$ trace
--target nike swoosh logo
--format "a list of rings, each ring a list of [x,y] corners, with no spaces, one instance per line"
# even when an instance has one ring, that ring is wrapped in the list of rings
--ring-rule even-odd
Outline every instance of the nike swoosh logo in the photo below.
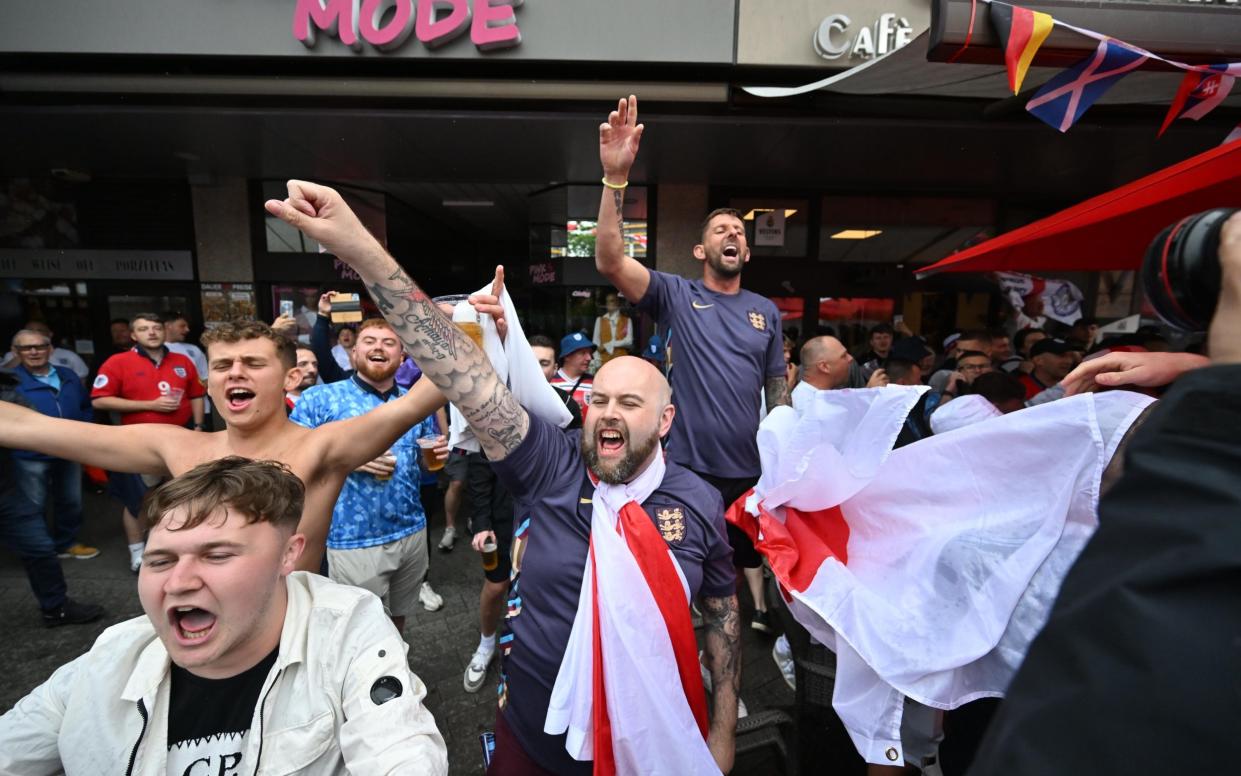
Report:
[[[696,301],[692,301],[692,307],[699,310],[706,309],[713,307],[713,304],[701,304]]]

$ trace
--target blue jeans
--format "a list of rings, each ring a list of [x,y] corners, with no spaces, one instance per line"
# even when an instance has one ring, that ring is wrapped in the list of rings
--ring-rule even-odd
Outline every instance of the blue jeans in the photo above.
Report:
[[[57,552],[62,552],[77,542],[77,537],[83,520],[81,482],[82,473],[80,464],[62,459],[36,460],[15,458],[17,487],[23,492],[41,514],[45,514],[49,491],[53,500],[54,529],[52,541]]]
[[[21,488],[3,487],[0,491],[0,545],[16,553],[22,560],[32,589],[41,609],[45,611],[53,610],[64,604],[66,597],[66,583],[57,553],[47,529],[43,511],[37,508]]]

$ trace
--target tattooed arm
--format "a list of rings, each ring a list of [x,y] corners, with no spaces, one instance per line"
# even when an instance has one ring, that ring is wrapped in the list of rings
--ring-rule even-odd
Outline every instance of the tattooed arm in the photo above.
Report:
[[[461,411],[491,461],[502,460],[522,442],[529,429],[529,417],[497,376],[485,354],[440,310],[366,229],[338,193],[327,187],[296,180],[288,182],[288,199],[267,201],[266,209],[313,238],[359,273],[386,320],[390,323],[428,379]],[[499,295],[503,280],[503,268],[498,268],[493,293]]]
[[[713,705],[707,743],[722,772],[726,774],[732,769],[735,751],[735,734],[741,669],[740,622],[737,596],[726,597],[704,597],[701,602],[704,621],[706,626],[705,647],[703,657],[711,676],[713,689]]]
[[[788,389],[788,381],[785,376],[767,377],[765,384],[765,400],[768,411],[777,406],[791,404]]]
[[[637,303],[645,294],[650,280],[649,269],[625,253],[623,241],[623,219],[624,189],[605,186],[602,193],[599,215],[596,230],[596,267],[629,301]],[[607,121],[600,126],[600,156],[604,172],[604,180],[616,187],[627,183],[630,170],[635,159],[643,128],[637,121],[637,98],[631,95],[627,100],[622,99]]]

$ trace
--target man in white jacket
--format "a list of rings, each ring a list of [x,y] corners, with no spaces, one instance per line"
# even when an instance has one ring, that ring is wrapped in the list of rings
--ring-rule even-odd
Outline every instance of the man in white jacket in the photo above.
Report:
[[[373,594],[294,569],[306,541],[296,530],[304,499],[304,485],[281,464],[229,456],[197,467],[153,492],[144,503],[142,518],[151,528],[139,577],[139,595],[146,615],[108,628],[86,654],[69,663],[0,718],[0,775],[123,773],[159,776],[170,773],[447,774],[446,746],[423,702],[426,687],[408,668],[405,644]]]

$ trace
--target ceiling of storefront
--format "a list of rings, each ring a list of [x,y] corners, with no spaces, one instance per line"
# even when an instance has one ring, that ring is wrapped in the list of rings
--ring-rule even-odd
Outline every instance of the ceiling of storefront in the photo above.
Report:
[[[170,178],[202,183],[225,177],[282,179],[288,177],[363,184],[385,190],[439,221],[510,238],[522,238],[526,225],[525,196],[535,189],[561,182],[593,182],[598,178],[597,128],[609,105],[562,104],[545,110],[411,107],[262,108],[162,105],[36,105],[12,101],[0,105],[0,177],[43,176],[56,169],[101,178]],[[647,104],[641,115],[647,129],[633,178],[640,183],[696,182],[765,192],[816,191],[841,195],[965,195],[1051,208],[1075,202],[1214,146],[1228,129],[1217,121],[1183,122],[1156,143],[1157,116],[1089,116],[1064,136],[1022,114],[986,118],[985,107],[975,102],[905,103],[901,115],[858,116],[857,106],[876,105],[875,98],[816,96],[813,103],[752,103],[703,110],[668,104]],[[444,201],[492,201],[494,206],[444,206]]]

